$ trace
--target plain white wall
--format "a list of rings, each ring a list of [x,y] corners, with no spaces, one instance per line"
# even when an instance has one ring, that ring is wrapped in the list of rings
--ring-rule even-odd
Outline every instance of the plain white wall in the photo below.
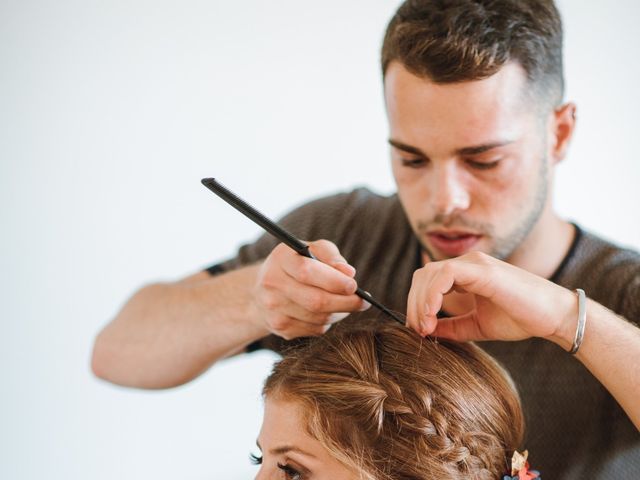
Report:
[[[94,336],[138,286],[151,281],[178,278],[232,254],[239,244],[258,236],[258,229],[199,185],[200,178],[214,175],[273,218],[314,196],[365,184],[381,192],[392,192],[378,61],[378,53],[384,27],[399,2],[382,0],[239,2],[173,1],[65,1],[3,0],[0,4],[0,234],[0,479],[175,479],[250,479],[256,470],[248,461],[261,421],[260,386],[275,357],[265,352],[226,361],[186,386],[158,393],[118,388],[92,378],[88,364]],[[578,103],[579,128],[568,159],[557,169],[557,207],[564,215],[618,242],[640,249],[640,175],[637,113],[640,109],[637,21],[640,17],[640,3],[633,0],[611,2],[564,0],[560,4],[565,19],[567,96]]]

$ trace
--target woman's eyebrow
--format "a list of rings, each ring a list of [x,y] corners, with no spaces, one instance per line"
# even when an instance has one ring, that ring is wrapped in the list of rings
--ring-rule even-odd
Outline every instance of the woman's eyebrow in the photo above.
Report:
[[[293,446],[283,445],[285,446],[278,447],[270,450],[270,454],[277,455],[284,454],[289,452],[293,452],[297,453],[313,458],[317,458],[316,456],[310,453]],[[262,448],[258,440],[256,440],[256,445],[262,452]]]
[[[307,456],[313,458],[317,458],[316,456],[310,453],[293,446],[289,446],[285,445],[277,448],[271,449],[270,452],[271,453],[275,455],[284,454],[289,452],[293,452]]]

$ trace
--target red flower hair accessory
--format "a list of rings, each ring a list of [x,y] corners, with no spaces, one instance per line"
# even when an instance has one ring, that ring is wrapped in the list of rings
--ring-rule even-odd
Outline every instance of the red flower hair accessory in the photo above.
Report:
[[[530,480],[534,479],[541,480],[540,473],[535,470],[529,470],[529,463],[527,462],[528,452],[526,449],[522,454],[515,450],[511,462],[512,466],[510,475],[505,475],[502,480]]]

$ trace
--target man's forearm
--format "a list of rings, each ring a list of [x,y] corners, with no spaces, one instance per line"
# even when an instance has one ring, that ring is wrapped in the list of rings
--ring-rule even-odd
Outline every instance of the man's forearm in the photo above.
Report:
[[[594,301],[587,299],[587,317],[583,343],[580,347],[576,356],[603,385],[610,392],[627,414],[636,427],[640,430],[640,365],[637,360],[640,356],[640,329],[636,326]],[[571,348],[575,327],[571,327],[563,335],[564,341],[555,341],[567,350]],[[571,325],[570,320],[566,325]]]
[[[241,351],[251,342],[268,334],[267,330],[256,322],[251,299],[251,291],[259,266],[251,266],[213,277],[203,273],[185,281],[169,284],[153,284],[139,290],[125,305],[114,320],[101,331],[95,342],[92,361],[92,369],[97,376],[113,383],[140,388],[167,388],[183,384],[205,371],[217,360]]]

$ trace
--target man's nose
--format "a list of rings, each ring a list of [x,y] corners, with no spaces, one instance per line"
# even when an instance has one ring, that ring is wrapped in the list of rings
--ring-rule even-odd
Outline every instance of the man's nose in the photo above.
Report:
[[[434,170],[434,180],[432,186],[435,210],[438,215],[447,216],[454,214],[457,211],[463,211],[468,209],[470,205],[470,196],[462,177],[463,173],[459,170],[454,162],[449,162],[438,166]]]

